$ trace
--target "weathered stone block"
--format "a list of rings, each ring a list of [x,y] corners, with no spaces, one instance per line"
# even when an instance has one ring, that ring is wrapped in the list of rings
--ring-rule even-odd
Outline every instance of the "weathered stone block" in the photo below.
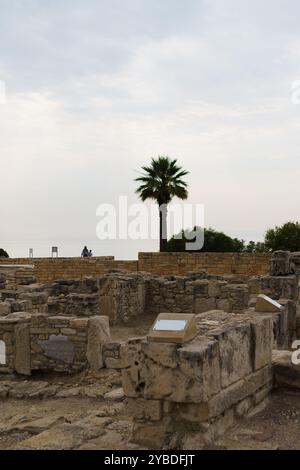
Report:
[[[237,381],[242,377],[247,375],[252,371],[251,352],[251,337],[250,324],[240,324],[242,325],[228,326],[220,330],[212,331],[209,334],[217,340],[219,344],[220,356],[221,381],[222,389]]]
[[[257,370],[271,363],[272,358],[273,336],[273,326],[272,317],[265,317],[257,318],[251,320],[251,337],[252,341],[253,361],[253,369]]]
[[[289,274],[290,272],[290,252],[286,251],[275,251],[272,255],[272,257],[270,261],[270,275],[273,276],[284,276]]]
[[[214,310],[216,307],[216,299],[214,298],[197,298],[199,297],[195,298],[194,307],[195,314],[196,313],[203,313],[207,311]]]
[[[251,373],[246,377],[231,385],[223,390],[218,394],[211,398],[208,404],[209,408],[209,414],[210,418],[218,416],[222,414],[226,410],[253,394],[264,386],[270,383],[273,379],[273,371],[271,366],[267,366],[257,371],[258,372]]]
[[[1,302],[0,300],[0,316],[5,316],[11,313],[11,304],[8,302]]]
[[[178,345],[170,343],[161,343],[146,341],[141,342],[141,353],[145,356],[145,360],[149,359],[155,363],[163,366],[169,368],[174,368],[178,367],[178,359],[177,355]]]
[[[232,307],[231,303],[229,299],[217,299],[216,302],[216,307],[218,310],[222,310],[226,312],[230,312],[232,311]]]
[[[131,416],[138,420],[161,421],[163,414],[163,402],[160,400],[154,400],[136,399],[128,398],[126,404],[126,413]]]
[[[176,404],[174,408],[173,413],[176,418],[177,419],[185,421],[192,423],[200,423],[206,421],[210,419],[208,402],[201,403],[196,403],[198,404],[190,403],[184,403]]]
[[[30,329],[29,324],[23,323],[25,324],[16,325],[15,328],[15,369],[17,373],[24,375],[31,375],[31,359],[30,336]]]
[[[160,449],[163,447],[167,434],[169,428],[170,420],[168,419],[161,420],[163,421],[153,423],[149,422],[135,422],[134,425],[131,437],[131,441],[140,445],[146,447],[150,449]]]
[[[92,370],[98,370],[104,367],[103,355],[102,352],[104,344],[111,341],[110,331],[109,326],[109,321],[108,317],[101,316],[97,316],[89,319],[88,330],[88,337],[87,354],[86,352],[88,362]]]
[[[122,377],[125,394],[130,397],[143,397],[149,399],[163,399],[174,402],[191,402],[198,403],[206,399],[211,394],[216,393],[220,388],[219,350],[216,342],[203,337],[198,339],[197,343],[192,343],[182,348],[177,349],[176,345],[165,343],[151,343],[141,342],[140,348],[135,347],[130,367],[124,371]]]

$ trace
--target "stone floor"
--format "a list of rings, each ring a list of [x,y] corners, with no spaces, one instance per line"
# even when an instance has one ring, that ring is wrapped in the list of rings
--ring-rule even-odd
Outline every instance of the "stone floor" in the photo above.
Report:
[[[0,381],[0,450],[9,449],[67,449],[110,450],[123,449],[134,450],[140,448],[129,442],[132,425],[132,419],[124,412],[124,398],[119,372],[104,370],[96,374],[83,373],[75,377],[39,376],[26,380],[13,377],[3,377]],[[273,392],[266,407],[253,417],[241,420],[239,424],[207,449],[300,449],[300,392],[282,391]]]
[[[136,449],[134,445],[128,444],[128,437],[130,433],[132,424],[130,419],[124,415],[124,396],[119,373],[112,371],[104,370],[96,374],[82,374],[75,377],[38,377],[28,380],[16,379],[11,377],[0,380],[1,413],[0,420],[0,449],[126,449]]]
[[[256,415],[243,420],[233,429],[215,443],[215,448],[235,450],[300,450],[300,391],[280,390],[272,393],[270,397],[268,405]]]

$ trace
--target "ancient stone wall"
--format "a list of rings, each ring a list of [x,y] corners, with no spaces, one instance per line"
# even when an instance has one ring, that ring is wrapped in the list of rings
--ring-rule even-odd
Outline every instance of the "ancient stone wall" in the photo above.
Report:
[[[19,265],[15,264],[1,264],[0,260],[0,288],[15,289],[19,287],[19,286],[32,284],[36,280],[34,276],[34,266],[26,264],[28,265],[23,264]]]
[[[117,261],[111,256],[106,257],[78,258],[36,258],[32,259],[24,258],[10,258],[6,259],[0,258],[0,265],[24,265],[32,264],[34,266],[33,273],[38,283],[51,282],[60,279],[67,279],[82,278],[88,276],[99,276],[113,269],[125,269],[131,271],[138,271],[137,261]]]
[[[110,274],[106,274],[100,277],[76,279],[64,279],[45,284],[33,284],[29,286],[24,286],[14,290],[6,289],[0,290],[0,317],[16,312],[43,313],[49,316],[65,316],[88,317],[98,315],[108,316],[111,324],[124,324],[135,320],[145,313],[145,276],[137,273],[132,273],[125,271],[115,271]]]
[[[105,343],[111,341],[109,327],[109,322],[107,317],[96,316],[88,318],[79,318],[68,316],[48,316],[44,314],[32,314],[25,312],[23,313],[14,313],[0,319],[0,339],[5,345],[5,363],[0,365],[0,373],[7,372],[16,372],[23,375],[30,375],[33,370],[51,371],[69,373],[75,373],[88,367],[94,370],[98,370],[104,366],[102,350]]]
[[[187,312],[202,313],[210,310],[221,309],[227,312],[239,312],[248,307],[249,297],[249,290],[248,285],[228,282],[217,276],[207,275],[204,273],[197,275],[192,275],[188,277],[175,277],[171,278],[155,277],[149,277],[146,281],[146,312],[156,314],[163,312]]]
[[[263,275],[268,273],[271,254],[249,253],[139,253],[139,258],[138,267],[139,271],[143,271],[159,275],[185,275],[190,272],[196,272],[205,271],[208,273],[216,275],[235,275],[247,277],[257,275]]]
[[[30,369],[28,369],[27,364],[28,358],[30,362],[30,348],[29,325],[29,321],[26,316],[18,315],[12,316],[0,317],[0,341],[3,341],[4,345],[4,355],[3,362],[0,366],[0,373],[8,373],[16,371],[21,374],[26,374],[30,373]]]
[[[113,273],[103,276],[99,281],[99,291],[100,303],[99,307],[102,315],[105,315],[109,317],[111,325],[118,324],[127,323],[130,321],[134,321],[145,313],[146,308],[145,299],[146,301],[145,279],[142,275],[123,272],[111,272]]]
[[[152,342],[143,338],[131,340],[121,349],[120,363],[124,393],[128,399],[129,412],[134,417],[135,423],[132,438],[133,442],[155,448],[163,442],[168,449],[168,436],[177,434],[176,448],[186,448],[186,441],[196,432],[203,431],[203,439],[213,440],[219,433],[223,433],[226,428],[234,424],[235,419],[248,413],[266,397],[272,388],[272,375],[271,362],[273,339],[271,316],[252,316],[228,314],[219,310],[197,315],[198,337],[183,345]]]
[[[206,271],[209,273],[219,275],[232,275],[246,278],[250,276],[267,274],[270,257],[270,254],[226,253],[139,253],[139,257],[138,261],[128,261],[116,260],[112,257],[74,258],[38,258],[30,259],[26,258],[6,259],[0,259],[0,265],[5,264],[26,265],[30,264],[34,265],[33,275],[37,278],[37,282],[50,282],[59,279],[77,278],[89,276],[98,276],[107,272],[113,269],[125,269],[129,271],[143,271],[158,275],[186,275],[190,272],[195,272]]]

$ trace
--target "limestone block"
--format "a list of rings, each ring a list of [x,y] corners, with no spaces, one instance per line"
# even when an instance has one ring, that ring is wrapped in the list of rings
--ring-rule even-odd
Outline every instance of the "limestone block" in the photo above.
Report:
[[[193,282],[194,287],[194,291],[195,295],[199,297],[204,296],[208,296],[208,294],[209,282],[206,280],[198,280]]]
[[[173,412],[177,419],[189,422],[190,423],[199,423],[207,421],[210,419],[208,402],[204,402],[202,403],[184,403],[176,404]]]
[[[216,299],[212,297],[210,298],[200,298],[196,297],[195,299],[194,308],[195,313],[204,313],[204,312],[216,309]]]
[[[174,402],[187,402],[198,403],[208,398],[212,394],[217,392],[220,388],[219,350],[216,341],[202,337],[197,339],[197,342],[192,342],[186,346],[177,350],[175,345],[167,343],[150,343],[142,342],[139,356],[136,355],[133,365],[123,372],[122,378],[125,394],[130,397],[140,396],[149,399],[161,400],[163,399]]]
[[[144,356],[146,360],[149,359],[153,362],[168,368],[174,369],[178,367],[178,360],[177,353],[178,347],[176,344],[168,343],[159,343],[146,341],[142,341],[141,346],[141,351]]]
[[[270,275],[273,276],[284,276],[289,274],[290,272],[290,252],[286,251],[275,251],[272,255],[272,257],[270,261]]]
[[[221,293],[221,289],[219,281],[210,281],[208,287],[208,293],[209,297],[218,297]]]
[[[11,311],[14,312],[22,312],[20,311],[28,312],[32,310],[32,305],[31,301],[27,300],[16,301],[12,302],[11,303]]]
[[[239,380],[241,378],[247,375],[252,371],[251,350],[251,335],[250,324],[245,324],[224,327],[219,330],[214,330],[208,333],[219,342],[221,378],[221,386],[224,388]]]
[[[133,338],[125,344],[121,345],[120,352],[120,359],[124,367],[122,370],[122,383],[125,395],[128,397],[143,397],[143,382],[140,377],[140,373],[142,366],[141,341],[145,338]]]
[[[257,370],[265,366],[270,364],[272,359],[273,337],[273,326],[272,317],[263,316],[265,317],[257,318],[251,320],[251,334],[253,357],[253,369]]]
[[[259,391],[257,391],[253,397],[254,403],[255,406],[259,404],[264,401],[271,392],[273,388],[273,381],[270,381],[267,385],[263,386]]]
[[[150,449],[162,449],[165,441],[170,424],[170,419],[165,419],[159,422],[135,422],[134,425],[131,437],[131,442],[144,446]]]
[[[124,364],[120,358],[109,357],[105,357],[104,363],[105,361],[105,367],[109,369],[124,369]]]
[[[220,352],[219,345],[216,341],[204,337],[198,336],[194,341],[184,347],[180,348],[178,352],[179,358],[179,366],[182,373],[190,379],[191,382],[188,394],[192,403],[194,397],[196,404],[199,400],[199,391],[197,385],[195,388],[193,382],[195,379],[195,384],[201,378],[202,384],[200,392],[201,398],[208,397],[219,392],[221,388]]]
[[[257,299],[255,309],[256,312],[273,313],[278,312],[281,310],[282,306],[277,302],[272,299],[266,295],[260,294]]]
[[[104,398],[105,400],[114,401],[112,402],[119,401],[123,401],[124,397],[125,397],[123,388],[121,387],[116,389],[115,389],[105,393]]]
[[[163,414],[163,402],[160,400],[154,400],[136,399],[128,398],[126,404],[125,410],[128,415],[138,420],[161,421]]]
[[[235,312],[243,311],[248,305],[249,301],[249,288],[247,285],[243,284],[230,284],[227,286],[228,294],[228,299],[230,300],[231,304],[232,311]]]
[[[104,367],[104,364],[102,352],[104,344],[111,341],[110,331],[109,326],[109,321],[108,317],[101,316],[97,316],[89,319],[88,328],[88,333],[87,358],[89,365],[92,370],[98,370]]]
[[[98,315],[100,312],[99,302],[99,298],[98,294],[78,294],[72,293],[66,296],[66,304],[64,312],[66,314],[70,314],[76,316],[87,316]]]
[[[231,312],[232,311],[232,307],[231,303],[229,299],[217,299],[216,302],[216,307],[219,311],[220,310],[227,312]]]
[[[31,375],[31,360],[30,337],[30,328],[28,324],[24,323],[25,324],[20,324],[15,326],[15,369],[17,373],[25,375]]]
[[[250,295],[255,295],[255,299],[258,294],[260,294],[261,285],[260,281],[260,277],[253,277],[248,280],[249,291]]]
[[[89,321],[89,319],[87,318],[76,318],[70,320],[70,328],[81,329],[87,329]]]
[[[297,325],[296,324],[296,317],[297,313],[296,304],[294,301],[288,300],[282,300],[280,299],[279,303],[283,306],[287,316],[287,330],[296,332]]]
[[[293,300],[294,298],[296,286],[296,277],[294,276],[275,277],[269,276],[263,276],[261,279],[261,287],[260,291],[266,295],[267,295],[273,299],[278,299],[283,298]]]
[[[226,388],[209,400],[208,405],[210,418],[216,417],[220,415],[229,408],[254,394],[263,387],[271,383],[273,379],[273,370],[271,366],[267,366],[253,373],[252,373]]]
[[[246,415],[253,406],[253,401],[252,397],[247,397],[236,405],[235,410],[236,413],[238,417],[242,417]]]
[[[290,254],[290,269],[291,273],[299,274],[300,272],[300,252],[294,252]]]
[[[286,344],[288,340],[288,333],[287,324],[288,326],[287,317],[287,312],[284,308],[280,311],[275,313],[270,314],[272,315],[273,325],[274,349],[278,348],[279,349],[285,348]],[[264,315],[268,315],[266,314],[261,314]]]
[[[11,313],[11,304],[8,302],[1,302],[0,300],[0,316],[5,316]]]

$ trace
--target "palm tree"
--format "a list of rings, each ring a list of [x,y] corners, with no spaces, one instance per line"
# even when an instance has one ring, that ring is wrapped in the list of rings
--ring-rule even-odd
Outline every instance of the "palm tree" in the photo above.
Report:
[[[158,156],[158,159],[152,158],[150,166],[143,166],[142,169],[145,172],[140,176],[134,180],[142,184],[135,190],[143,202],[148,199],[152,199],[157,202],[159,207],[160,227],[160,252],[167,251],[167,206],[174,196],[184,200],[188,198],[187,184],[182,178],[188,174],[188,171],[182,169],[177,163],[176,159],[172,160],[167,156]]]

